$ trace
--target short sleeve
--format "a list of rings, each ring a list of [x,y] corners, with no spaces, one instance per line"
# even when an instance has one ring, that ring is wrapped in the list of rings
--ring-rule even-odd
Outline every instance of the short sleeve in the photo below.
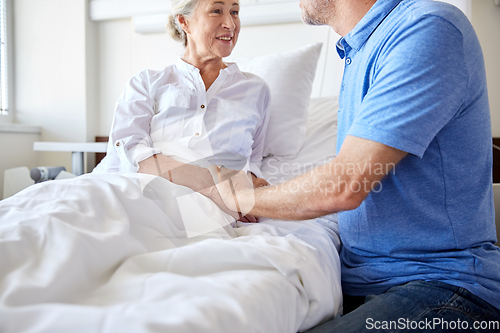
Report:
[[[458,114],[465,99],[468,77],[464,56],[463,37],[460,31],[448,21],[436,16],[425,16],[412,26],[390,38],[379,54],[373,69],[370,85],[352,124],[347,134],[379,142],[421,157],[438,132],[454,117]]]

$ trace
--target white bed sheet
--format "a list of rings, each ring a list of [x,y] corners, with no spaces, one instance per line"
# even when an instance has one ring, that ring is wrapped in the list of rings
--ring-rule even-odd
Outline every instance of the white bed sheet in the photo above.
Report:
[[[229,220],[208,198],[159,178],[139,174],[117,175],[95,175],[91,174],[72,179],[47,182],[30,187],[14,196],[0,202],[0,332],[107,332],[198,332],[294,332],[307,329],[338,313],[342,305],[338,248],[340,244],[335,214],[311,221],[291,222],[264,219],[260,224],[238,223],[234,229]],[[295,160],[275,161],[282,171],[281,177],[270,174],[270,158],[266,159],[264,172],[280,181],[290,177],[298,165],[323,163],[335,149],[324,145],[330,141],[334,120],[324,120],[329,99],[312,100],[307,142]]]

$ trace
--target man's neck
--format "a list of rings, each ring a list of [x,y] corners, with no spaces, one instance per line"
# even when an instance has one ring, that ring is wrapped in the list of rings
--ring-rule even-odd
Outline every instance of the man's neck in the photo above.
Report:
[[[375,3],[378,0],[335,0],[334,5],[333,15],[330,17],[329,24],[334,30],[337,33],[342,36],[344,36],[350,32],[359,22],[362,19]]]

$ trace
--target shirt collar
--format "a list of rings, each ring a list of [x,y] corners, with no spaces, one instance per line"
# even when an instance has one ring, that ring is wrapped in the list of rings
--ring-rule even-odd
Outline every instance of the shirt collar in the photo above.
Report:
[[[176,65],[178,69],[182,72],[189,74],[197,74],[199,73],[199,69],[192,65],[186,62],[180,58],[178,58]]]
[[[176,65],[178,69],[182,72],[193,75],[198,75],[200,70],[196,67],[186,62],[180,58],[177,61]],[[236,64],[237,63],[224,63],[228,66],[219,72],[224,75],[230,75],[241,72]]]
[[[359,50],[379,25],[387,16],[402,0],[378,0],[358,23],[349,33],[339,40],[338,44],[343,45],[347,43],[352,49]],[[337,45],[337,51],[343,58],[343,50],[339,49],[339,45]]]

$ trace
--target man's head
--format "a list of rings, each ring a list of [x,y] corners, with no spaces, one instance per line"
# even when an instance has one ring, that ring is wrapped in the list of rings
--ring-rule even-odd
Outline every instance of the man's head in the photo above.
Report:
[[[302,10],[302,19],[306,24],[315,25],[328,25],[332,27],[337,34],[344,36],[353,29],[356,25],[370,9],[375,4],[377,0],[300,0],[300,6]]]

